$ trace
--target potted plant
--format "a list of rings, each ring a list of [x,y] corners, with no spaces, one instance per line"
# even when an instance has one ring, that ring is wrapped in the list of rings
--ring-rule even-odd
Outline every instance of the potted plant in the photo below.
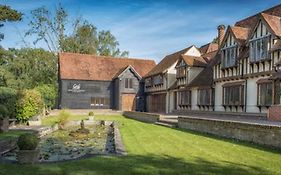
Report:
[[[28,133],[21,135],[18,139],[17,144],[19,148],[19,150],[17,153],[17,159],[20,164],[33,164],[37,162],[38,162],[39,155],[40,151],[37,147],[39,142],[39,140],[36,134],[32,133]]]
[[[89,121],[93,121],[94,119],[94,112],[90,111],[88,114],[89,118],[88,116]]]
[[[9,118],[8,116],[7,118],[8,112],[7,108],[3,105],[0,105],[0,132],[7,132],[9,129]]]

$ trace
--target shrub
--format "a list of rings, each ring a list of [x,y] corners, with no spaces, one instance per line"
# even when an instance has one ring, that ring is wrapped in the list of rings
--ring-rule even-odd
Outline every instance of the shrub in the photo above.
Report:
[[[94,116],[94,112],[90,111],[88,114],[88,116]]]
[[[2,119],[8,116],[8,111],[6,107],[5,106],[1,104],[0,107],[0,119]]]
[[[0,114],[2,117],[6,117],[15,118],[16,114],[16,110],[15,106],[17,99],[17,91],[15,89],[4,87],[0,87],[0,105],[2,105],[0,110],[1,114]]]
[[[17,144],[20,150],[35,150],[37,148],[39,141],[39,140],[36,134],[31,133],[27,133],[22,135],[18,138]]]
[[[45,84],[43,85],[37,86],[35,89],[40,92],[41,95],[47,108],[49,109],[54,107],[56,102],[57,92],[56,87],[54,85],[48,84],[50,85]]]
[[[20,91],[18,96],[18,100],[16,104],[16,118],[18,121],[25,122],[29,120],[30,118],[39,114],[42,113],[44,105],[41,95],[38,91],[34,90],[22,90],[24,91]]]
[[[65,110],[61,110],[58,115],[58,122],[57,122],[59,126],[60,129],[63,129],[64,125],[68,122],[68,120],[71,115],[68,111],[64,109]]]

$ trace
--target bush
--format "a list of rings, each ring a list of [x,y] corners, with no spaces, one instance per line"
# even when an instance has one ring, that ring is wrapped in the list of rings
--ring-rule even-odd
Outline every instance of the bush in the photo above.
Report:
[[[50,84],[50,85],[45,84],[43,85],[37,86],[35,89],[40,92],[41,95],[47,108],[49,109],[54,107],[56,102],[57,92],[56,88],[55,86]]]
[[[42,113],[44,105],[41,95],[38,91],[34,90],[22,90],[24,91],[20,91],[18,96],[18,100],[16,104],[16,119],[19,121],[23,122],[27,122],[30,118]]]
[[[15,118],[16,114],[16,109],[15,105],[17,100],[17,91],[15,89],[4,87],[0,87],[0,105],[2,105],[0,110],[1,114],[0,113],[1,117],[4,117]],[[5,110],[4,108],[5,106]]]
[[[63,129],[64,125],[68,122],[68,120],[71,115],[67,110],[61,110],[58,115],[58,122],[57,122],[59,126],[60,129]]]
[[[90,111],[88,114],[88,116],[94,116],[94,112]]]
[[[8,116],[8,111],[6,107],[5,106],[1,104],[0,107],[0,119],[2,119]]]
[[[35,150],[37,148],[39,141],[39,140],[37,136],[37,135],[31,133],[27,133],[22,135],[18,138],[17,144],[20,150]]]

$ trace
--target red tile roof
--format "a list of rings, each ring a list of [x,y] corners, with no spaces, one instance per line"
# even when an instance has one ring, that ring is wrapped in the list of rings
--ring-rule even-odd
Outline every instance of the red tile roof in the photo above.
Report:
[[[208,43],[208,44],[201,46],[200,49],[199,49],[202,54],[204,54],[212,52],[218,50],[218,44],[214,43]]]
[[[230,26],[230,29],[234,36],[237,41],[241,44],[243,44],[248,38],[250,30],[249,28],[245,28],[236,26],[232,26],[231,28]]]
[[[159,63],[146,75],[144,76],[146,77],[153,76],[151,75],[156,75],[161,73],[170,67],[175,63],[178,61],[182,54],[186,53],[192,46],[187,48],[186,48],[182,50],[166,56],[162,59],[160,63]]]
[[[201,67],[205,67],[207,63],[205,59],[202,57],[191,56],[185,55],[181,55],[182,59],[184,60],[186,64],[190,66]]]
[[[275,35],[280,37],[281,35],[281,21],[280,17],[270,15],[263,13],[261,13],[262,18],[264,19],[270,28],[273,33],[274,35],[275,33]]]
[[[111,81],[114,76],[122,69],[129,66],[129,65],[133,67],[139,75],[143,77],[146,74],[156,65],[154,60],[150,60],[138,59],[124,58],[120,58],[101,56],[83,54],[71,53],[60,53],[59,55],[60,75],[60,79],[89,80]]]

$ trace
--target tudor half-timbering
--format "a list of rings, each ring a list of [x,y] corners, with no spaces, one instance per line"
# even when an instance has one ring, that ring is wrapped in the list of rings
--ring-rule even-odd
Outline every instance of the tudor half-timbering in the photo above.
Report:
[[[155,62],[151,60],[147,60],[123,58],[116,58],[82,54],[68,53],[59,53],[59,74],[60,78],[59,82],[60,96],[60,108],[64,108],[77,109],[82,108],[91,109],[113,109],[127,111],[133,110],[144,111],[144,90],[142,77],[150,71],[155,66]]]
[[[215,92],[216,96],[215,101],[215,111],[221,111],[244,112],[251,112],[256,113],[258,112],[265,113],[270,106],[274,104],[280,104],[280,81],[278,77],[275,73],[277,65],[280,60],[280,47],[281,25],[281,7],[280,5],[238,22],[232,27],[228,27],[225,35],[220,47],[220,51],[217,57],[217,62],[214,66],[214,72]]]
[[[206,110],[213,110],[213,100],[212,77],[212,69],[210,65],[212,64],[214,56],[215,56],[217,51],[218,45],[213,43],[208,44],[203,46],[198,50],[198,54],[195,56],[182,55],[178,62],[176,66],[177,76],[177,80],[176,82],[177,86],[176,90],[177,94],[177,111]]]

